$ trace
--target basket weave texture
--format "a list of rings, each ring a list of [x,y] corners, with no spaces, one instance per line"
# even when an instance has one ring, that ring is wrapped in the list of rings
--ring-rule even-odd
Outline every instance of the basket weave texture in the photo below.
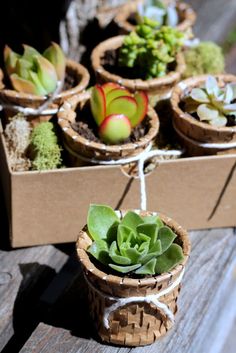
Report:
[[[146,134],[134,143],[129,143],[118,145],[108,145],[101,143],[91,141],[82,136],[72,129],[71,124],[75,122],[76,116],[75,108],[80,112],[83,107],[89,100],[91,95],[88,91],[86,93],[75,96],[64,102],[62,108],[58,114],[58,123],[62,129],[65,143],[69,147],[71,152],[74,152],[85,157],[100,160],[120,160],[118,159],[134,156],[142,152],[156,136],[159,130],[159,120],[155,111],[149,106],[147,116],[145,119],[148,119],[149,128]]]
[[[111,82],[119,83],[121,85],[134,92],[140,90],[146,91],[150,95],[158,95],[163,96],[167,94],[170,90],[180,79],[185,69],[185,63],[183,54],[179,52],[176,57],[176,66],[175,71],[168,72],[166,76],[146,80],[138,79],[132,79],[124,78],[118,75],[111,73],[104,68],[104,62],[106,52],[113,50],[115,51],[121,47],[125,36],[120,35],[115,37],[110,38],[104,41],[94,48],[91,56],[92,66],[96,74],[97,78],[100,83]]]
[[[95,325],[102,340],[115,344],[130,346],[138,346],[150,344],[165,334],[173,325],[159,309],[151,303],[141,302],[137,303],[133,302],[117,309],[109,315],[109,320],[110,328],[106,329],[103,325],[103,320],[104,308],[111,305],[113,303],[93,289],[95,288],[107,295],[122,298],[133,296],[144,296],[152,294],[156,294],[168,287],[179,277],[185,266],[190,252],[190,243],[187,232],[173,220],[161,214],[160,216],[163,222],[171,228],[177,235],[185,256],[183,263],[177,266],[169,272],[161,275],[139,279],[110,275],[100,270],[91,262],[86,250],[92,241],[87,232],[87,226],[80,232],[77,243],[77,253],[82,266],[84,275],[93,286],[88,286],[88,299],[91,315]],[[160,301],[166,304],[175,315],[177,311],[177,300],[181,286],[180,283],[173,291],[161,297]],[[142,211],[140,215],[151,215],[151,212]],[[126,211],[120,211],[122,218]]]
[[[195,144],[194,142],[199,143],[221,143],[236,142],[236,126],[230,127],[219,127],[210,125],[199,121],[181,109],[180,104],[184,96],[188,94],[193,88],[202,86],[209,75],[201,75],[182,81],[180,85],[176,85],[172,92],[171,101],[171,105],[174,113],[173,116],[173,123],[177,133],[179,136],[182,143],[186,148],[188,155],[192,156],[217,154],[217,153],[221,152],[220,146],[219,148],[206,148]],[[221,87],[228,83],[236,83],[236,76],[224,74],[215,76],[218,82]]]
[[[71,60],[67,60],[66,69],[66,75],[72,78],[75,83],[73,87],[69,89],[63,91],[56,96],[52,104],[50,104],[48,108],[56,108],[60,105],[67,99],[75,94],[82,92],[87,86],[89,82],[90,76],[86,68],[80,64],[75,62]],[[47,100],[47,96],[39,96],[21,92],[16,92],[18,91],[12,89],[8,89],[4,87],[3,77],[3,73],[1,70],[0,81],[0,88],[1,86],[0,94],[0,101],[10,105],[15,105],[23,107],[38,108]]]
[[[134,30],[136,26],[129,21],[130,17],[137,12],[137,7],[138,3],[143,2],[142,0],[136,1],[130,1],[126,4],[122,6],[117,14],[114,19],[114,21],[121,30],[122,34],[126,34]],[[190,37],[192,33],[192,28],[196,21],[196,14],[192,8],[187,4],[183,2],[176,2],[176,8],[180,19],[179,23],[176,28],[180,31],[189,34]],[[167,3],[169,1],[164,1]]]

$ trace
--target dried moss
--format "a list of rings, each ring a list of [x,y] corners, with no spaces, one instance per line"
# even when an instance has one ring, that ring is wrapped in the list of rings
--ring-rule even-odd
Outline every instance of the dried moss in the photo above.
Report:
[[[32,170],[48,170],[58,168],[60,168],[62,164],[61,153],[61,149],[58,143],[58,139],[54,129],[53,123],[49,122],[43,122],[36,126],[33,130],[31,136],[31,142],[30,146],[32,162]]]
[[[6,141],[6,144],[8,152],[8,157],[10,166],[13,171],[25,171],[29,170],[31,166],[31,162],[27,155],[27,149],[29,145],[30,141],[31,128],[29,123],[22,114],[18,114],[11,118],[9,123],[6,126],[4,133]]]
[[[184,75],[185,78],[197,75],[206,74],[219,74],[224,72],[225,65],[225,61],[223,53],[222,48],[216,44],[212,42],[201,42],[198,46],[190,49],[185,52],[186,69]]]

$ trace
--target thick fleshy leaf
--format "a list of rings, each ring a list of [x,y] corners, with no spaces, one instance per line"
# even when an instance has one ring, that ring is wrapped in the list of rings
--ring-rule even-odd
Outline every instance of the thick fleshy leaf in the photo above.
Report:
[[[135,237],[135,234],[133,230],[129,227],[122,224],[119,224],[118,228],[117,239],[118,246],[120,247],[122,244],[127,242],[129,244],[131,243],[132,237]]]
[[[36,64],[38,77],[41,83],[47,92],[47,93],[51,93],[55,91],[57,84],[57,75],[54,67],[47,59],[40,55],[41,56],[35,56],[35,62]]]
[[[94,240],[105,239],[107,238],[107,234],[110,228],[119,221],[119,218],[111,207],[103,205],[92,204],[89,209],[88,214],[87,220],[88,230],[92,239]]]
[[[29,61],[32,63],[34,62],[36,56],[41,56],[41,54],[34,48],[28,45],[23,44],[25,45],[23,45],[24,49],[24,53],[22,57],[22,59]]]
[[[107,233],[107,237],[106,240],[109,245],[115,240],[116,242],[117,238],[117,235],[119,223],[118,221],[116,222],[114,222],[114,223],[109,229]]]
[[[219,114],[218,111],[211,106],[206,104],[203,104],[198,107],[197,112],[198,115],[200,120],[203,121],[210,121],[217,118]]]
[[[143,221],[141,217],[136,213],[132,211],[128,211],[125,215],[123,219],[121,220],[121,224],[126,226],[130,228],[136,233],[136,229],[138,225],[143,223]]]
[[[218,115],[217,117],[209,121],[209,124],[213,126],[226,126],[227,122],[227,118],[223,115]]]
[[[158,215],[152,215],[150,216],[146,216],[142,217],[144,223],[156,223],[158,227],[158,228],[164,225],[163,224],[163,223]]]
[[[38,95],[38,90],[36,86],[32,82],[21,78],[16,74],[13,74],[9,76],[13,87],[16,91],[21,92],[37,95]]]
[[[207,94],[204,89],[198,88],[193,88],[191,92],[190,97],[195,101],[202,103],[209,103],[209,99],[207,95]]]
[[[54,67],[56,71],[58,80],[63,81],[65,76],[66,63],[66,59],[64,54],[61,48],[57,43],[53,42],[52,42],[51,46],[46,49],[43,55],[43,56],[51,62]]]
[[[91,96],[90,103],[91,109],[94,119],[96,122],[98,126],[102,123],[105,118],[106,114],[106,104],[104,91],[100,85],[96,85],[92,88],[91,92]]]
[[[47,95],[47,91],[45,89],[42,85],[40,80],[39,79],[38,75],[34,72],[33,71],[29,71],[30,79],[34,84],[35,88],[36,88],[37,92],[36,94],[42,96]]]
[[[216,78],[212,76],[208,76],[208,77],[205,83],[206,90],[209,95],[213,95],[213,94],[217,95],[219,90],[218,84]]]
[[[150,246],[151,246],[156,242],[157,236],[158,228],[156,223],[145,223],[137,226],[137,232],[145,234],[145,235],[150,237]]]
[[[160,239],[162,248],[162,252],[165,252],[170,246],[173,242],[176,237],[176,235],[169,227],[165,226],[161,228],[160,228],[158,232],[158,239]]]
[[[227,85],[226,85],[224,98],[224,102],[228,104],[230,104],[233,99],[233,97],[234,93],[232,88],[230,84],[229,84]]]
[[[131,260],[127,257],[121,256],[118,249],[118,248],[115,240],[111,245],[109,251],[109,255],[111,259],[112,259],[114,263],[121,265],[129,265],[131,264]]]
[[[123,96],[132,96],[132,95],[128,90],[123,87],[121,87],[113,89],[106,94],[105,93],[106,97],[106,106],[108,106],[113,99]]]
[[[125,250],[125,256],[126,256],[130,259],[132,264],[135,264],[140,261],[138,261],[140,257],[140,252],[135,248],[129,248]]]
[[[150,260],[141,267],[136,270],[135,272],[136,274],[145,275],[149,275],[147,274],[151,275],[155,274],[156,259],[154,258]]]
[[[125,115],[121,114],[113,114],[106,117],[101,124],[99,128],[99,135],[102,140],[106,143],[110,144],[114,144],[121,143],[130,136],[131,132],[131,125],[129,120]]]
[[[150,238],[147,239],[149,240],[142,242],[142,243],[139,247],[139,249],[138,247],[139,252],[146,253],[148,253],[150,244]]]
[[[15,73],[15,70],[17,61],[20,57],[20,55],[19,55],[12,50],[11,48],[6,45],[4,48],[4,52],[3,52],[5,67],[8,74],[8,75],[12,75],[10,74]]]
[[[99,261],[104,264],[107,264],[110,260],[110,258],[108,252],[108,248],[107,243],[103,240],[97,240],[99,241],[94,241],[91,246],[87,249],[87,252],[91,254],[93,256]]]
[[[178,244],[172,244],[165,252],[156,259],[155,273],[157,274],[161,274],[165,272],[169,271],[184,260],[184,257],[182,249]]]
[[[128,266],[121,266],[115,265],[110,263],[109,266],[113,269],[119,272],[123,273],[127,273],[135,270],[141,266],[141,264],[132,265]]]
[[[236,103],[232,103],[234,104],[230,104],[224,105],[224,108],[223,106],[224,110],[231,112],[236,111]]]
[[[129,96],[121,96],[112,100],[108,106],[106,106],[106,115],[112,115],[116,114],[121,115],[121,114],[125,116],[131,121],[132,116],[134,116],[137,110],[137,105],[136,101],[133,97]]]
[[[158,239],[154,245],[149,251],[149,252],[144,253],[140,256],[139,261],[139,262],[143,264],[149,261],[150,259],[155,258],[162,254],[162,249],[160,240]]]
[[[20,77],[24,79],[29,80],[31,79],[29,71],[31,70],[33,66],[32,63],[26,60],[22,59],[18,59],[16,65],[16,72],[18,75]]]

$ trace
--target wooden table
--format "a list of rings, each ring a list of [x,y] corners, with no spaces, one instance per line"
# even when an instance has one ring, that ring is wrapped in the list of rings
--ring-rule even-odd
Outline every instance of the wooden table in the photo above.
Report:
[[[0,332],[0,349],[4,353],[25,352],[88,353],[94,352],[114,353],[143,352],[152,353],[156,352],[175,353],[235,353],[236,339],[236,234],[234,229],[216,229],[190,232],[192,244],[192,252],[183,281],[183,287],[179,301],[179,311],[175,327],[163,338],[154,344],[143,348],[121,348],[107,345],[100,342],[89,319],[83,280],[80,268],[75,255],[74,244],[56,246],[52,245],[13,250],[9,250],[6,217],[2,195],[0,195]],[[236,13],[236,0],[231,0],[226,3],[221,0],[192,1],[193,5],[198,10],[199,20],[195,32],[204,39],[222,40],[232,26]],[[228,71],[236,74],[236,47],[231,50],[227,58]]]

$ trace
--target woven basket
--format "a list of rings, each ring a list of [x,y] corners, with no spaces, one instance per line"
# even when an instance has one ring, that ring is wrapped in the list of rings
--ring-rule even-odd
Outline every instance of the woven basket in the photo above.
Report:
[[[213,143],[217,144],[222,143],[236,143],[236,126],[232,127],[220,127],[212,126],[206,123],[198,121],[189,114],[183,111],[180,106],[181,101],[185,95],[189,93],[193,89],[191,88],[202,86],[208,77],[206,74],[201,76],[197,76],[183,81],[174,88],[172,94],[171,103],[174,114],[173,115],[173,124],[182,143],[185,147],[188,155],[192,156],[209,155],[225,152],[227,153],[227,149],[222,149],[219,147],[213,147],[211,148],[197,145],[200,143]],[[236,76],[225,74],[227,75],[219,75],[215,76],[220,86],[222,87],[227,83],[236,83]],[[236,148],[232,149],[229,145],[230,152],[236,152]]]
[[[94,287],[105,294],[115,297],[124,298],[134,296],[144,296],[152,294],[157,294],[169,286],[179,277],[184,268],[190,252],[190,243],[187,232],[173,220],[160,214],[161,219],[167,225],[177,234],[179,243],[182,247],[185,258],[182,264],[178,265],[168,273],[151,277],[140,279],[135,279],[127,277],[121,277],[108,274],[101,271],[91,262],[86,250],[91,243],[91,240],[87,233],[87,226],[80,232],[77,244],[77,251],[79,259],[82,265],[84,276],[93,286],[88,286],[88,297],[90,312],[98,333],[103,340],[115,344],[129,346],[138,346],[150,344],[165,334],[173,325],[161,311],[152,304],[144,302],[126,304],[125,306],[119,308],[110,314],[109,319],[110,328],[106,329],[103,324],[103,319],[104,309],[114,303],[100,294],[92,288]],[[175,315],[177,311],[177,300],[181,285],[177,285],[172,292],[160,297],[160,301],[166,304]],[[141,215],[150,215],[153,213],[147,212],[142,212]],[[121,211],[121,218],[126,213]]]
[[[87,86],[89,82],[90,76],[86,68],[80,64],[77,63],[71,60],[67,60],[66,71],[66,75],[67,79],[73,81],[73,86],[69,89],[63,91],[56,96],[53,102],[47,107],[50,109],[58,108],[65,100],[69,98],[75,94],[82,92]],[[24,107],[34,108],[38,108],[47,100],[47,96],[38,96],[26,93],[18,92],[12,89],[8,89],[4,87],[4,78],[2,70],[0,72],[0,101],[9,105],[14,105]],[[47,120],[51,117],[41,117],[29,116],[29,120]],[[7,116],[12,115],[13,110],[7,108],[6,110]]]
[[[142,0],[136,1],[131,1],[121,7],[119,13],[115,16],[114,21],[120,29],[122,34],[126,34],[134,30],[135,30],[135,25],[130,21],[129,21],[132,17],[137,11],[137,7],[138,3],[143,2]],[[187,4],[183,2],[177,2],[176,7],[180,20],[180,21],[176,28],[180,31],[185,33],[189,38],[192,37],[192,28],[195,23],[196,19],[196,14],[192,8]],[[169,1],[165,1],[166,3]]]
[[[105,54],[109,51],[113,50],[114,51],[121,47],[125,36],[116,36],[104,41],[97,46],[93,51],[91,56],[92,66],[96,74],[97,78],[100,83],[109,82],[113,82],[118,83],[130,90],[134,92],[139,90],[146,91],[149,96],[159,96],[159,98],[163,98],[169,93],[171,89],[180,79],[182,74],[185,70],[185,65],[184,58],[182,53],[178,53],[176,57],[176,66],[175,71],[170,71],[166,76],[159,78],[155,78],[147,80],[138,79],[130,79],[124,78],[115,74],[111,73],[104,68],[105,60]]]
[[[88,163],[82,163],[78,155],[97,160],[117,160],[137,155],[145,149],[156,136],[159,130],[159,120],[157,115],[153,109],[149,107],[146,119],[148,119],[149,128],[147,134],[134,143],[129,143],[118,145],[108,145],[101,143],[91,141],[78,134],[75,130],[72,129],[71,124],[75,122],[76,116],[75,109],[80,109],[80,111],[90,98],[90,93],[86,91],[86,93],[75,96],[64,102],[62,108],[58,114],[58,122],[63,132],[65,146],[72,156],[71,160],[74,166],[84,164],[90,164]]]

